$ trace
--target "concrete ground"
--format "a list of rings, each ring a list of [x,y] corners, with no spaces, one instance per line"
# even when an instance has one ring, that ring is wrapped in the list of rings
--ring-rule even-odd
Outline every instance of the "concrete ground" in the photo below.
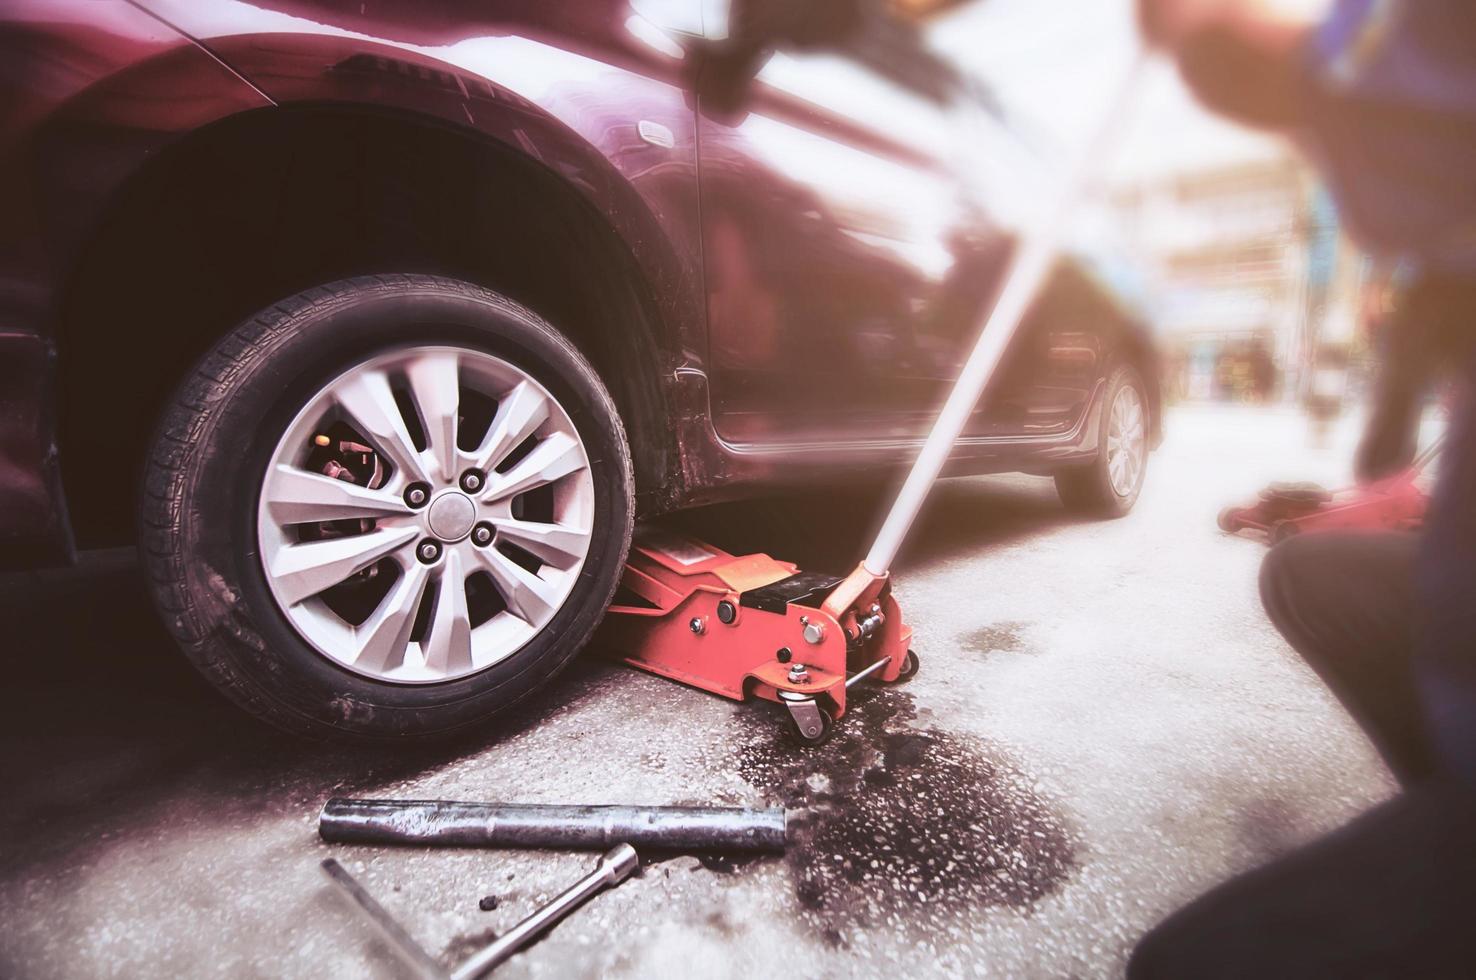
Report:
[[[1022,476],[943,484],[895,574],[924,668],[911,684],[867,696],[822,750],[790,750],[770,705],[737,705],[587,657],[528,710],[461,746],[370,753],[294,743],[261,730],[203,691],[152,619],[126,556],[114,556],[83,574],[9,579],[0,591],[9,655],[0,741],[0,976],[401,976],[395,960],[319,877],[318,861],[337,856],[432,953],[452,963],[590,867],[590,854],[423,851],[323,845],[314,834],[317,809],[331,795],[563,802],[784,804],[805,810],[803,842],[784,857],[739,861],[663,855],[635,879],[596,899],[498,974],[510,977],[1116,976],[1143,930],[1201,890],[1335,827],[1393,791],[1369,744],[1262,618],[1255,589],[1263,543],[1217,532],[1215,512],[1274,478],[1346,479],[1351,427],[1341,426],[1330,448],[1313,448],[1301,416],[1276,410],[1196,409],[1176,412],[1136,512],[1117,523],[1077,523],[1062,511],[1048,481]],[[685,517],[683,523],[724,542],[843,571],[864,547],[876,499],[830,495],[776,505],[745,504]]]

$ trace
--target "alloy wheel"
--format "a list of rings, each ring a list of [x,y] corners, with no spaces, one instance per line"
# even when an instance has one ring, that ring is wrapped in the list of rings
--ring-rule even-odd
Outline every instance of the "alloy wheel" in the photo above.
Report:
[[[548,625],[572,594],[589,550],[593,530],[594,486],[586,449],[568,414],[544,386],[519,366],[485,352],[448,346],[423,346],[384,353],[346,370],[312,396],[283,433],[263,475],[257,507],[257,538],[268,589],[288,622],[313,648],[342,667],[378,680],[414,684],[452,680],[490,667],[516,652]]]
[[[1120,497],[1130,496],[1136,488],[1146,452],[1145,418],[1142,399],[1137,389],[1129,383],[1119,389],[1112,405],[1107,438],[1107,461],[1108,475],[1113,491]]]

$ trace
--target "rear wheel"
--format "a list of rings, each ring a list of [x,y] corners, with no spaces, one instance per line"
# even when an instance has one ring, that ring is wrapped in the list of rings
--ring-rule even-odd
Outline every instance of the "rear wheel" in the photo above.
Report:
[[[1148,415],[1146,389],[1137,371],[1129,365],[1121,365],[1110,375],[1100,423],[1098,456],[1091,464],[1059,471],[1054,477],[1058,494],[1068,510],[1095,517],[1116,518],[1130,513],[1142,489],[1148,458]]]
[[[561,334],[531,311],[471,284],[423,276],[385,276],[344,281],[304,292],[251,318],[216,345],[182,386],[162,421],[146,475],[141,534],[156,601],[184,651],[209,680],[244,707],[281,728],[304,735],[377,737],[445,734],[484,720],[538,689],[571,659],[599,622],[620,574],[632,526],[632,482],[627,444],[615,407],[593,369]]]

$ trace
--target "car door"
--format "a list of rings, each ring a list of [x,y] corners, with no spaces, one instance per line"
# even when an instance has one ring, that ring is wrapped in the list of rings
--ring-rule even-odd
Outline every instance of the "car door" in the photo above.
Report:
[[[943,108],[832,54],[781,51],[762,67],[749,90],[749,102],[735,119],[704,111],[698,123],[701,199],[709,339],[708,364],[716,428],[725,441],[745,445],[887,440],[917,435],[956,361],[958,326],[951,318],[970,315],[969,301],[940,304],[970,236],[956,185],[946,163],[949,136]]]
[[[716,429],[724,440],[742,447],[820,447],[844,444],[895,444],[921,438],[962,364],[997,290],[1015,238],[992,222],[980,185],[958,170],[963,78],[920,46],[922,35],[906,26],[886,25],[881,40],[861,38],[861,58],[815,47],[786,47],[763,62],[737,104],[718,107],[701,98],[698,126],[700,184],[709,345],[707,361]],[[998,382],[974,414],[964,434],[973,437],[1046,435],[1066,431],[1082,416],[1098,350],[1087,324],[1061,316],[1072,303],[1061,295],[1039,305],[1007,358]]]

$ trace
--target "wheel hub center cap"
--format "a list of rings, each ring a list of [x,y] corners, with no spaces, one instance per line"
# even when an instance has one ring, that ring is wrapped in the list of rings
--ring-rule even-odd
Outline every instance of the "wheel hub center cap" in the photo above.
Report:
[[[473,501],[465,494],[456,490],[448,490],[434,500],[428,509],[426,517],[428,527],[432,534],[444,541],[456,541],[468,535],[475,523],[476,511]]]

